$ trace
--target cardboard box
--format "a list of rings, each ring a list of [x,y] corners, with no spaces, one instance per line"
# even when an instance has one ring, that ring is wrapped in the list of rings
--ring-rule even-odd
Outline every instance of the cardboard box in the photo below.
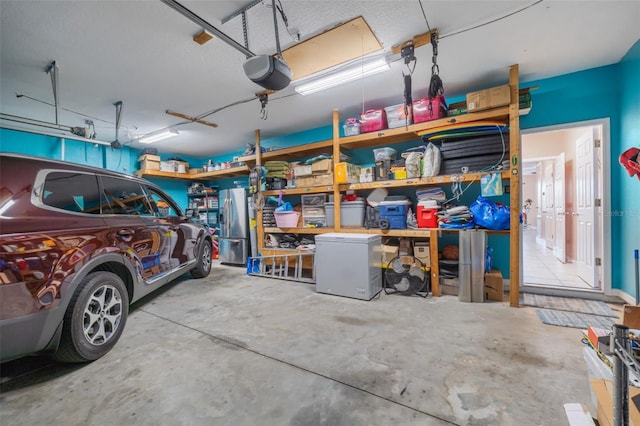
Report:
[[[458,294],[459,282],[459,278],[448,278],[440,277],[440,293],[444,295],[450,295],[457,296]]]
[[[628,305],[624,304],[623,307],[622,324],[630,328],[635,329],[640,329],[640,306]]]
[[[599,348],[603,345],[609,346],[610,341],[609,338],[611,331],[610,329],[605,329],[593,327],[589,326],[587,330],[587,336],[593,347],[605,353],[610,352],[606,347],[604,352]]]
[[[160,164],[159,170],[164,171],[171,172],[175,172],[176,170],[176,162],[174,161],[162,161],[158,164]]]
[[[327,173],[329,174],[320,174],[314,175],[312,176],[313,180],[313,186],[326,186],[333,185],[333,180],[334,178],[332,173]]]
[[[160,162],[161,160],[160,156],[156,155],[149,154],[145,154],[140,156],[139,155],[138,160],[139,162],[146,161],[146,160]]]
[[[358,183],[360,180],[360,172],[361,166],[349,163],[342,162],[336,164],[335,167],[336,183]]]
[[[430,267],[431,263],[430,254],[430,248],[429,241],[414,241],[414,256],[420,260],[425,266]]]
[[[485,273],[485,284],[484,286],[485,300],[498,301],[503,301],[504,295],[503,278],[501,272],[498,270],[491,270]]]
[[[601,426],[613,426],[613,381],[602,379],[595,379],[590,381],[591,386],[597,397],[598,402],[597,407],[597,420]],[[629,386],[629,425],[634,426],[640,426],[640,412],[638,408],[640,401],[640,388]]]
[[[595,426],[595,424],[591,414],[586,406],[586,405],[578,403],[565,403],[564,406],[566,416],[570,426]]]
[[[300,177],[311,176],[312,174],[312,165],[307,165],[301,164],[303,165],[296,165],[293,167],[294,175],[296,178]]]
[[[325,174],[330,173],[333,169],[333,160],[331,159],[324,159],[315,162],[311,164],[312,173],[315,174]]]
[[[140,163],[140,169],[143,170],[154,170],[159,171],[160,169],[160,161],[146,160],[142,160]]]
[[[392,260],[397,256],[398,256],[399,248],[398,246],[386,245],[386,244],[382,246],[382,262],[385,267]]]
[[[301,188],[310,187],[314,186],[314,177],[312,176],[306,176],[304,177],[296,177],[295,182],[296,188]]]
[[[475,92],[468,93],[466,97],[467,108],[468,112],[480,111],[507,105],[511,103],[510,90],[510,85],[503,85]]]

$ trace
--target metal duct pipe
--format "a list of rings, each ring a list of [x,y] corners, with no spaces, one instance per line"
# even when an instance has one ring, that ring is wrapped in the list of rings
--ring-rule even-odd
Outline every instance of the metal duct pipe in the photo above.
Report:
[[[0,128],[4,128],[19,131],[38,134],[71,140],[75,140],[93,144],[106,145],[110,146],[111,142],[104,142],[73,135],[67,135],[50,131],[46,131],[23,128],[17,126],[13,126],[2,124],[0,124]],[[58,125],[52,123],[1,113],[0,114],[0,120],[2,120],[50,129],[62,131],[70,131],[70,126]]]
[[[214,34],[230,46],[241,52],[248,57],[257,56],[247,48],[243,46],[221,31],[194,13],[181,4],[174,0],[160,0],[165,4],[195,23]]]

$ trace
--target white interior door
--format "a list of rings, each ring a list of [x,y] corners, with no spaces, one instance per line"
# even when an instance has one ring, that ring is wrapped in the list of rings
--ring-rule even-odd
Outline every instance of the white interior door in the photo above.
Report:
[[[541,244],[544,236],[543,229],[542,209],[543,203],[543,186],[542,178],[543,174],[542,169],[542,162],[538,161],[536,165],[536,206],[535,210],[536,238],[536,242]]]
[[[555,219],[554,206],[554,182],[553,178],[554,166],[554,162],[545,160],[543,163],[543,172],[542,181],[543,193],[542,191],[543,199],[542,210],[545,244],[547,248],[552,249],[554,245]]]
[[[553,188],[554,198],[555,221],[554,225],[555,229],[553,245],[554,256],[562,263],[566,263],[566,223],[565,216],[566,212],[565,203],[565,153],[563,152],[556,157],[554,161],[554,170],[553,174],[554,184]]]
[[[576,140],[576,186],[578,223],[577,242],[577,254],[578,276],[593,288],[596,282],[596,269],[595,260],[597,251],[596,246],[596,207],[595,200],[597,196],[595,189],[596,172],[594,140],[593,129]]]

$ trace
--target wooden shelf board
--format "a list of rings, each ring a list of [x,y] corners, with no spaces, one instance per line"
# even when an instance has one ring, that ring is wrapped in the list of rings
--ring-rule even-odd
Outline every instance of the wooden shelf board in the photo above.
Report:
[[[452,117],[448,117],[436,120],[410,125],[407,128],[403,127],[391,129],[386,129],[375,132],[366,133],[354,136],[346,137],[341,138],[338,143],[342,147],[348,149],[371,148],[382,145],[390,144],[420,139],[418,132],[445,126],[456,123],[465,123],[489,119],[507,122],[509,115],[509,107],[505,106],[484,111],[475,112]]]
[[[316,234],[331,233],[336,231],[332,228],[289,228],[265,227],[264,230],[265,233],[283,233],[306,234]]]
[[[247,165],[236,167],[223,169],[211,172],[204,172],[190,175],[190,179],[195,179],[204,180],[212,178],[219,178],[239,176],[248,176],[249,172],[249,166]]]
[[[311,187],[297,188],[277,190],[272,190],[262,191],[262,194],[266,196],[275,195],[279,195],[280,191],[282,191],[284,195],[311,194],[316,193],[324,193],[333,192],[334,189],[332,185],[330,186],[323,186]]]
[[[261,162],[263,165],[265,161],[274,161],[298,159],[302,157],[312,157],[324,153],[330,153],[333,145],[333,140],[326,140],[302,145],[294,146],[287,148],[268,151],[261,153]],[[256,163],[256,154],[248,156],[240,157],[239,156],[238,161],[242,161],[250,163]]]
[[[470,173],[458,175],[443,175],[424,178],[378,181],[365,183],[339,184],[340,191],[353,190],[359,190],[381,188],[395,188],[404,187],[431,186],[441,184],[448,184],[456,181],[464,183],[479,182],[482,174],[491,173],[489,172],[484,172],[480,173]],[[502,180],[509,180],[511,174],[509,170],[501,170]]]
[[[193,174],[183,173],[171,172],[155,170],[142,169],[135,172],[135,175],[139,177],[152,177],[187,180],[192,179]]]

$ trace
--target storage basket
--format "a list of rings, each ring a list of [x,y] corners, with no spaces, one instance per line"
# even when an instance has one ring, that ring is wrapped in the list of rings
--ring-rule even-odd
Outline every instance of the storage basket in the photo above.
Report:
[[[282,228],[288,228],[297,227],[298,222],[300,213],[296,211],[275,211],[274,214],[277,227]]]

